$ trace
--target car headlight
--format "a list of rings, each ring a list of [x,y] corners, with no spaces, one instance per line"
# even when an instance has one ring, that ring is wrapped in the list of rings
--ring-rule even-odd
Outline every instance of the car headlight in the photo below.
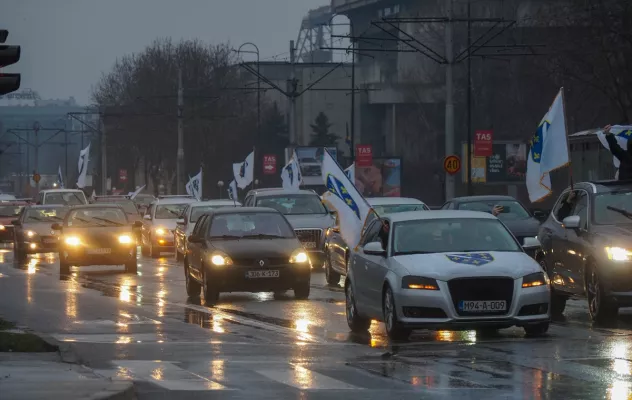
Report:
[[[26,236],[30,238],[34,237],[37,234],[33,231],[29,230],[27,231],[26,232]]]
[[[156,228],[155,231],[156,234],[160,236],[166,235],[167,234],[167,230],[163,228]]]
[[[5,226],[0,224],[0,231],[3,231],[7,228]]]
[[[74,236],[69,236],[64,239],[64,241],[65,243],[70,246],[76,246],[80,245],[81,242],[79,238]]]
[[[118,237],[118,239],[119,243],[124,244],[128,244],[132,243],[132,238],[128,235],[122,235]]]
[[[290,263],[297,263],[299,264],[303,263],[307,263],[309,260],[307,253],[301,250],[298,250],[294,252],[290,258]]]
[[[608,258],[609,259],[615,261],[628,261],[630,260],[632,256],[632,252],[624,248],[618,247],[607,247],[605,248]]]
[[[406,289],[427,290],[439,290],[439,288],[436,280],[431,278],[415,276],[404,276],[402,279],[402,288]]]
[[[523,277],[522,288],[526,288],[542,286],[548,284],[548,278],[545,273],[541,272],[536,272],[538,273],[533,273]]]
[[[211,256],[211,263],[216,266],[221,266],[230,265],[234,264],[231,258],[225,255],[219,254],[215,254]]]

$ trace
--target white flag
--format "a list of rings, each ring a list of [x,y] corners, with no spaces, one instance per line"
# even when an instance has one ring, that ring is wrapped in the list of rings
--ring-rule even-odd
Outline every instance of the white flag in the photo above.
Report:
[[[78,163],[78,171],[77,188],[84,188],[86,185],[86,179],[88,167],[90,149],[91,143],[86,148],[80,151]]]
[[[130,193],[129,195],[132,200],[146,187],[146,185],[144,185],[136,189],[136,191]]]
[[[90,201],[93,202],[95,201],[97,196],[96,195],[95,189],[94,188],[90,197]]]
[[[550,172],[565,166],[569,164],[569,158],[566,125],[564,110],[563,89],[561,89],[549,110],[540,123],[536,133],[531,141],[531,146],[527,162],[526,184],[529,194],[530,202],[536,202],[542,200],[552,193],[551,185]]]
[[[195,197],[200,202],[202,198],[202,168],[199,173],[190,179],[186,186],[186,190],[188,195]]]
[[[370,206],[335,160],[326,149],[323,159],[322,166],[322,173],[327,191],[322,197],[329,209],[334,209],[337,211],[342,237],[349,246],[354,247],[358,245],[362,231],[368,215],[372,210]]]
[[[287,164],[283,168],[281,172],[282,186],[284,190],[293,191],[299,190],[302,183],[302,178],[297,156],[295,151]]]
[[[355,163],[352,163],[348,168],[344,170],[345,173],[349,179],[349,180],[355,184]]]
[[[60,188],[64,188],[64,181],[61,166],[61,164],[58,169],[58,175],[57,179],[58,187]]]
[[[232,180],[228,186],[227,190],[228,192],[229,199],[234,200],[238,200],[238,192],[237,185],[235,180]]]
[[[244,189],[253,182],[254,172],[254,150],[246,158],[243,162],[239,163],[234,163],[233,166],[234,178],[239,188]]]
[[[624,126],[616,125],[611,127],[611,133],[615,136],[617,143],[623,151],[627,151],[627,145],[628,141],[632,135],[632,125]],[[613,154],[613,161],[614,167],[618,170],[620,164],[620,160],[614,155],[621,150],[618,149],[614,150],[610,149],[610,146],[606,139],[606,135],[604,133],[602,129],[597,132],[597,137],[606,149],[610,150]],[[614,179],[618,179],[618,171],[617,172]]]

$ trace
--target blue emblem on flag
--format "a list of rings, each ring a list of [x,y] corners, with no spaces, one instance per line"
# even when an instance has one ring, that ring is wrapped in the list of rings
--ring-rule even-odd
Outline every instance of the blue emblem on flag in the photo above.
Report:
[[[247,165],[248,167],[248,162],[246,161],[244,161],[241,166],[240,169],[239,175],[242,179],[243,178],[245,177],[246,169]]]
[[[629,139],[632,135],[632,130],[625,130],[616,135],[619,137],[626,138],[624,139]]]
[[[287,170],[289,180],[291,185],[293,184],[293,178],[294,180],[293,171],[293,166],[292,164],[288,164],[285,168],[286,172]]]
[[[536,133],[533,137],[530,142],[531,148],[530,155],[533,161],[534,162],[539,164],[541,158],[543,145],[543,141],[544,131],[550,127],[550,123],[545,120],[539,126]]]
[[[451,261],[460,264],[465,264],[470,265],[481,266],[489,263],[495,261],[492,255],[488,253],[459,253],[457,254],[450,254],[445,256]]]
[[[327,188],[329,192],[338,197],[354,212],[358,219],[360,219],[360,212],[359,208],[357,204],[349,194],[346,188],[343,183],[334,176],[328,173],[327,180]]]

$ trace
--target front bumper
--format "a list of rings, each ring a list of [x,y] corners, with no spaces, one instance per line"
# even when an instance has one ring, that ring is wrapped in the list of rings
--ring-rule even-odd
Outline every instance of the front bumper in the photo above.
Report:
[[[223,266],[219,267],[215,266],[206,267],[206,271],[214,287],[221,292],[265,292],[289,290],[295,288],[299,284],[309,284],[311,277],[311,268],[309,263],[303,264],[290,264],[265,267],[251,266]],[[280,276],[272,278],[248,278],[247,273],[253,271],[278,271]]]
[[[439,291],[407,289],[400,289],[395,292],[395,301],[399,321],[407,327],[415,329],[466,330],[488,327],[501,329],[513,326],[522,326],[550,321],[550,290],[548,286],[535,287],[522,289],[522,279],[513,280],[513,293],[508,302],[508,310],[499,314],[460,315],[457,309],[447,282],[438,281]],[[492,301],[497,300],[492,293],[488,300]]]
[[[630,272],[632,268],[632,261],[624,262],[618,262],[605,259],[598,262],[598,269],[605,294],[617,302],[621,306],[632,306],[632,275]]]
[[[66,264],[77,266],[102,265],[122,265],[136,260],[136,245],[130,245],[127,247],[112,248],[109,254],[89,254],[89,248],[69,248],[65,247],[60,250],[60,259],[63,259]]]

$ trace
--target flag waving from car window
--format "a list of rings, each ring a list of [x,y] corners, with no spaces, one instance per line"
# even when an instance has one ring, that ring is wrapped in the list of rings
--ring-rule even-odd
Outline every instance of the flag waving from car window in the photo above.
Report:
[[[185,188],[188,195],[195,197],[199,201],[201,201],[202,195],[202,168],[199,173],[190,179]]]
[[[292,156],[288,163],[284,166],[281,172],[282,186],[284,190],[299,190],[302,182],[302,178],[296,152],[293,152]]]
[[[254,150],[246,158],[243,162],[239,163],[234,163],[233,166],[234,178],[239,188],[244,189],[253,182],[254,172]]]

